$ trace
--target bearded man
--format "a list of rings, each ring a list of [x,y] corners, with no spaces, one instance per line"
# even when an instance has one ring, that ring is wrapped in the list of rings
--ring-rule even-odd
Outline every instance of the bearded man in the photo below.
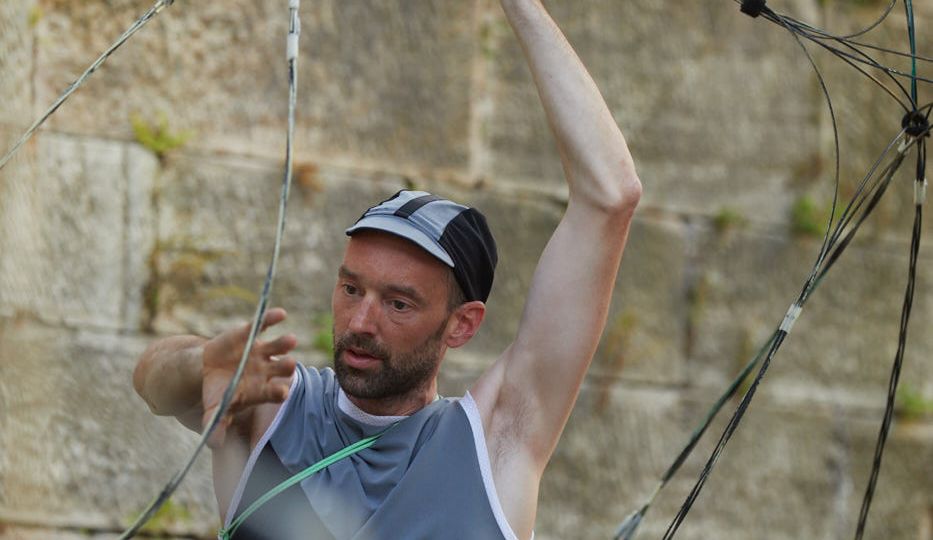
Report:
[[[290,334],[255,344],[231,407],[211,439],[215,489],[225,526],[221,536],[237,539],[530,539],[533,535],[540,479],[568,418],[606,321],[611,293],[641,187],[625,142],[595,84],[539,0],[500,0],[529,63],[561,157],[570,192],[566,212],[539,260],[515,339],[459,400],[438,398],[437,375],[446,350],[467,344],[483,322],[497,258],[495,243],[484,217],[476,210],[424,192],[403,191],[367,210],[347,232],[349,239],[333,292],[334,370],[305,368],[288,355],[296,346],[296,337]],[[239,361],[250,329],[248,324],[213,337],[175,336],[154,342],[139,360],[133,384],[155,414],[176,416],[184,425],[198,432],[214,413]],[[263,321],[264,328],[280,323],[287,316],[282,309],[271,309]]]

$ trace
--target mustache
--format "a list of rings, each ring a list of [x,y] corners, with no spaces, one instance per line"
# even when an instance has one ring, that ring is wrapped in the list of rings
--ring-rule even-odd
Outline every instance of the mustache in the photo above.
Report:
[[[387,348],[378,343],[375,339],[367,335],[348,332],[335,339],[334,346],[335,355],[338,356],[347,349],[352,348],[356,350],[385,362],[389,359],[390,353]]]

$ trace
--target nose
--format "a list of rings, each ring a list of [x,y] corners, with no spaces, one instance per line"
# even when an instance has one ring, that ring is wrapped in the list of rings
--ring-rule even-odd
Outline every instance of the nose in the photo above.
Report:
[[[375,335],[376,331],[376,309],[378,308],[376,300],[368,295],[354,306],[349,322],[348,330],[355,333]]]

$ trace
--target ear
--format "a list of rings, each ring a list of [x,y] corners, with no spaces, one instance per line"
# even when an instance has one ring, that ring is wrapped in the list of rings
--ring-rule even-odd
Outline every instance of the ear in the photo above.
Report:
[[[448,322],[448,335],[445,342],[448,347],[453,348],[459,347],[467,343],[478,330],[484,318],[486,310],[484,302],[478,301],[471,301],[463,304],[456,309],[450,316]]]

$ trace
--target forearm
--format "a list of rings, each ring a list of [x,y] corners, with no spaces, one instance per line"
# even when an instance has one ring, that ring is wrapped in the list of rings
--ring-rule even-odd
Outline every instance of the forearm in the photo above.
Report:
[[[632,159],[624,139],[595,83],[570,45],[539,0],[501,0],[502,5],[521,45],[529,65],[551,128],[555,136],[569,185],[571,200],[582,201],[598,207],[634,207],[640,194],[640,187]]]
[[[202,346],[208,340],[195,336],[174,336],[157,341],[150,345],[140,358],[134,373],[134,388],[148,405],[154,414],[166,416],[178,416],[188,412],[201,404],[202,392]]]

